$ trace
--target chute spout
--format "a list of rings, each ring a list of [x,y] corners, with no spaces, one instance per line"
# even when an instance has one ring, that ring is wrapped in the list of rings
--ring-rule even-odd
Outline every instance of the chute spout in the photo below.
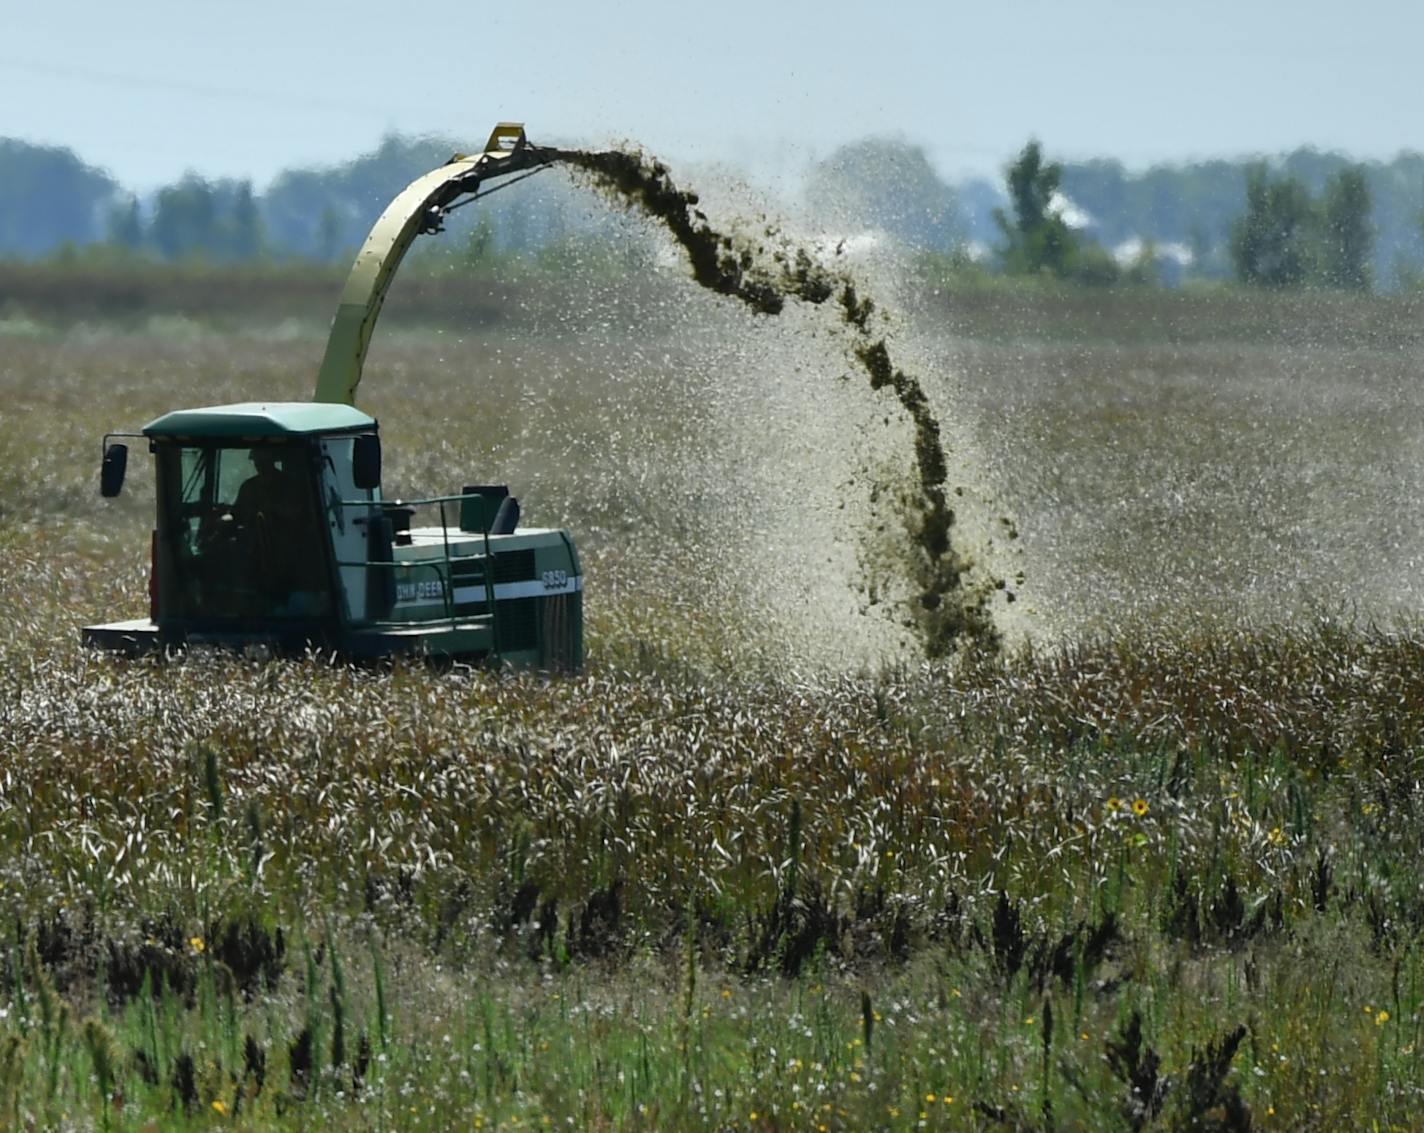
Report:
[[[397,268],[416,237],[441,231],[446,214],[465,199],[473,198],[485,181],[543,167],[555,160],[554,152],[529,144],[521,123],[497,123],[482,153],[474,155],[455,154],[448,163],[415,180],[390,203],[373,226],[356,257],[341,295],[318,374],[314,401],[354,405],[368,346],[382,305]]]

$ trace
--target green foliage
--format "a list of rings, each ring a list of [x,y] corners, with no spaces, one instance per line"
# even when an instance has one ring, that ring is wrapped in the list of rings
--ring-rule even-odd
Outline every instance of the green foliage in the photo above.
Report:
[[[17,139],[0,138],[0,252],[30,257],[52,253],[66,243],[81,244],[103,239],[100,222],[117,191],[117,185],[108,175],[82,162],[72,151],[64,148],[34,145]]]
[[[144,241],[143,223],[137,198],[131,195],[125,202],[116,204],[111,208],[109,216],[108,242],[127,253],[136,253],[142,248]]]
[[[1089,286],[1102,287],[1124,282],[1145,286],[1155,282],[1155,269],[1149,254],[1139,257],[1128,272],[1124,272],[1112,255],[1098,244],[1079,240],[1069,267],[1068,277],[1071,281]]]
[[[1041,145],[1032,139],[1007,171],[1006,177],[1013,213],[1011,217],[1000,211],[996,213],[996,220],[1007,243],[1000,253],[1005,269],[1012,274],[1034,274],[1045,271],[1061,277],[1066,275],[1076,248],[1076,241],[1070,228],[1053,206],[1063,170],[1057,163],[1044,164]]]
[[[164,188],[157,195],[149,237],[154,248],[161,257],[174,261],[192,258],[211,251],[216,243],[217,211],[211,186],[204,180],[191,174],[178,184]]]
[[[273,181],[264,196],[263,206],[270,239],[285,255],[333,262],[343,252],[357,247],[384,206],[416,176],[443,163],[450,156],[451,144],[427,139],[407,140],[388,134],[373,151],[329,168],[300,168],[283,171]]]
[[[1327,185],[1322,208],[1323,241],[1321,279],[1326,285],[1343,289],[1364,291],[1369,289],[1371,276],[1370,261],[1374,234],[1370,224],[1371,196],[1363,166],[1339,171]]]
[[[1247,210],[1233,232],[1232,253],[1238,276],[1243,282],[1276,287],[1292,287],[1302,285],[1312,272],[1313,206],[1302,182],[1290,176],[1273,178],[1263,163],[1250,168],[1247,175]]]
[[[322,263],[334,263],[346,257],[343,242],[342,223],[338,209],[331,202],[321,206],[315,242],[315,258]]]
[[[116,1126],[233,1117],[258,1130],[336,1124],[385,1113],[404,1128],[530,1124],[717,1129],[810,1121],[899,1129],[1052,1118],[1055,1127],[1244,1128],[1253,1120],[1352,1126],[1405,1121],[1424,1070],[1411,1054],[1424,993],[1423,917],[1410,883],[1421,807],[1409,794],[1424,746],[1424,640],[1324,623],[1294,631],[1135,635],[952,670],[841,678],[822,690],[765,674],[712,687],[616,669],[565,682],[483,675],[441,681],[440,696],[386,734],[375,727],[430,686],[428,673],[357,674],[308,661],[264,668],[234,659],[88,674],[85,719],[127,727],[126,781],[97,768],[32,752],[19,770],[44,762],[50,777],[19,779],[38,854],[28,892],[6,891],[6,918],[27,930],[26,995],[0,994],[0,1103],[39,1126],[83,1109]],[[220,744],[234,794],[263,796],[280,816],[258,902],[304,947],[278,962],[273,983],[236,993],[252,952],[272,933],[228,933],[245,841],[236,823],[188,845],[181,818],[205,809],[203,768],[174,783],[163,735],[199,727]],[[772,902],[806,919],[824,901],[824,934],[796,976],[745,975],[746,924]],[[611,857],[634,899],[595,963],[550,952],[575,941]],[[515,912],[505,842],[515,811],[536,833],[532,880],[553,905]],[[39,731],[76,756],[91,724],[44,714],[7,739],[7,757]],[[266,720],[259,748],[198,691],[219,683]],[[82,905],[100,875],[82,863],[126,844],[117,899]],[[52,664],[25,675],[26,703],[39,706],[67,677]],[[140,843],[125,834],[148,812],[176,816]],[[484,727],[477,759],[440,741]],[[341,703],[340,721],[282,709]],[[93,972],[105,964],[111,1008],[94,998]],[[205,923],[193,882],[224,912]],[[317,935],[300,929],[315,908],[327,926]],[[122,707],[148,683],[145,706]]]
[[[1127,170],[1118,161],[1097,159],[1063,163],[1062,190],[1093,217],[1092,233],[1105,247],[1116,248],[1130,240],[1182,247],[1193,257],[1183,270],[1184,281],[1227,280],[1237,276],[1231,253],[1233,230],[1245,214],[1247,174],[1255,163],[1220,159],[1155,165],[1140,171]],[[1300,180],[1311,198],[1324,198],[1331,183],[1347,170],[1361,170],[1369,196],[1369,227],[1373,234],[1366,256],[1367,277],[1384,289],[1406,288],[1424,260],[1424,234],[1416,222],[1424,203],[1424,154],[1404,152],[1391,160],[1356,164],[1343,155],[1304,148],[1271,160],[1270,167],[1278,174]],[[996,230],[983,208],[972,231],[981,239],[991,238]],[[970,187],[960,187],[963,197],[975,196]],[[1359,279],[1358,272],[1348,272],[1345,277]]]
[[[468,266],[475,268],[487,265],[494,253],[494,229],[488,217],[482,216],[466,236],[464,259]]]
[[[371,152],[331,167],[287,169],[259,196],[242,183],[210,182],[191,174],[141,201],[67,150],[0,138],[0,254],[33,258],[106,241],[130,252],[240,262],[263,256],[337,264],[348,258],[391,195],[462,147],[457,141],[405,139],[392,135]],[[1359,290],[1373,282],[1386,289],[1414,287],[1424,258],[1424,235],[1417,221],[1424,206],[1424,155],[1403,152],[1391,161],[1355,165],[1343,156],[1305,148],[1275,159],[1272,167],[1322,200],[1319,241],[1309,270],[1328,286]],[[1233,276],[1232,233],[1246,211],[1244,164],[1220,159],[1129,171],[1114,160],[1062,163],[1057,187],[1093,216],[1092,237],[1109,249],[1134,239],[1191,250],[1187,279],[1226,279]],[[946,185],[919,146],[906,141],[875,138],[846,145],[811,169],[805,196],[815,212],[853,226],[881,228],[919,250],[949,255],[965,238],[990,242],[1002,233],[993,216],[997,192],[984,181]],[[491,220],[494,252],[523,256],[551,243],[619,231],[617,222],[591,216],[578,191],[554,174],[525,189],[496,196],[452,220],[452,244],[463,244],[476,215]],[[1030,258],[1056,260],[1057,233],[1049,232]],[[1084,278],[1101,282],[1105,262],[1099,259],[1084,266]],[[197,182],[207,189],[212,214],[206,217]],[[162,196],[165,215],[151,233]]]
[[[1005,174],[1013,216],[996,209],[995,220],[1006,241],[999,254],[1005,271],[1012,275],[1046,275],[1093,285],[1112,284],[1120,277],[1116,264],[1104,250],[1084,243],[1064,219],[1059,203],[1062,165],[1045,162],[1039,141],[1031,140]]]
[[[101,1127],[108,1129],[111,1106],[111,1096],[119,1068],[120,1054],[111,1031],[100,1020],[89,1018],[83,1024],[83,1040],[90,1057],[96,1085],[96,1105],[99,1111]]]
[[[260,219],[250,182],[212,184],[191,173],[177,184],[164,188],[158,193],[147,237],[148,244],[164,259],[178,261],[199,258],[220,262],[249,261],[259,256],[263,244]]]
[[[1278,288],[1296,288],[1311,282],[1342,289],[1367,290],[1370,282],[1369,263],[1373,238],[1369,220],[1370,195],[1363,167],[1346,168],[1329,178],[1321,202],[1311,198],[1302,179],[1290,173],[1273,176],[1263,162],[1247,171],[1247,210],[1233,231],[1232,254],[1239,280],[1245,283]]]
[[[237,185],[227,221],[222,230],[219,251],[220,258],[241,262],[253,260],[261,254],[263,246],[262,227],[257,204],[252,191],[251,181],[243,180]]]
[[[13,430],[0,441],[0,602],[11,621],[0,647],[0,1127],[121,1129],[516,1128],[685,1129],[1016,1128],[1412,1128],[1424,1079],[1415,1033],[1424,1003],[1424,917],[1415,882],[1424,808],[1424,634],[1409,622],[1384,628],[1289,615],[1277,565],[1309,602],[1347,582],[1363,603],[1399,498],[1351,491],[1347,513],[1289,509],[1381,478],[1341,457],[1376,437],[1395,469],[1398,438],[1352,411],[1361,403],[1408,427],[1418,302],[1346,295],[1101,293],[1012,284],[945,304],[944,352],[984,394],[1000,460],[1069,536],[1034,525],[1057,573],[1054,602],[1092,601],[1102,625],[990,662],[877,670],[756,656],[769,632],[715,567],[731,544],[695,556],[687,586],[673,560],[723,508],[743,517],[747,496],[669,491],[676,466],[713,461],[689,439],[710,433],[698,402],[708,385],[730,398],[735,367],[709,367],[685,319],[654,337],[646,304],[612,329],[605,357],[595,335],[539,334],[519,301],[461,357],[451,336],[404,335],[384,344],[396,381],[378,387],[397,480],[525,461],[548,513],[590,529],[589,576],[601,579],[590,672],[571,679],[427,668],[343,669],[320,657],[269,663],[202,653],[132,664],[80,652],[75,623],[142,611],[151,507],[135,464],[129,497],[95,499],[91,436],[171,407],[175,371],[220,400],[307,392],[302,365],[316,340],[274,341],[261,319],[239,335],[178,340],[92,324],[69,338],[5,340]],[[1197,597],[1251,590],[1278,622],[1203,623]],[[786,413],[769,412],[774,460],[755,467],[762,504],[785,470]],[[1187,615],[1133,631],[1121,617],[1176,598]],[[747,963],[763,926],[801,967]],[[106,1092],[86,1019],[100,1019],[115,1043]],[[1360,365],[1361,398],[1339,399],[1338,372]],[[1356,544],[1365,569],[1310,561]],[[469,397],[467,357],[481,360],[479,397]],[[718,317],[707,336],[725,342],[740,325]]]
[[[469,152],[472,145],[439,138],[410,139],[389,134],[373,151],[330,167],[288,169],[277,176],[259,202],[269,245],[283,256],[335,263],[358,246],[387,203],[416,177],[448,161],[453,151]],[[529,185],[493,193],[485,201],[450,217],[448,234],[436,239],[443,245],[460,248],[482,224],[488,224],[492,235],[485,252],[526,254],[564,237],[575,227],[584,233],[611,230],[612,220],[591,218],[581,190],[557,173],[546,172]]]
[[[1134,239],[1156,245],[1180,244],[1192,252],[1191,274],[1196,277],[1219,278],[1230,272],[1225,252],[1233,222],[1240,216],[1243,206],[1240,166],[1234,162],[1215,160],[1176,165],[1157,165],[1140,172],[1129,172],[1117,161],[1100,159],[1064,164],[1062,186],[1065,193],[1094,217],[1094,234],[1106,246],[1115,247]]]

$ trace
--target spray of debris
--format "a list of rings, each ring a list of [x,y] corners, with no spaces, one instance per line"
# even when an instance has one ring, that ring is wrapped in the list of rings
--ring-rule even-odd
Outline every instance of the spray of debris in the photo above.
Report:
[[[769,227],[761,240],[721,233],[712,227],[695,193],[678,188],[664,164],[638,152],[546,149],[551,159],[580,170],[615,200],[633,205],[665,226],[687,255],[696,283],[717,293],[738,299],[762,315],[777,316],[791,299],[820,307],[833,300],[852,339],[851,353],[875,390],[890,389],[913,423],[918,483],[907,524],[914,545],[911,550],[913,581],[917,591],[912,616],[930,658],[946,656],[961,648],[997,650],[1001,639],[990,612],[990,600],[997,590],[1014,600],[1002,579],[981,576],[952,542],[956,517],[946,492],[947,462],[940,429],[920,381],[894,364],[885,338],[874,333],[874,302],[860,293],[844,268],[831,269]]]

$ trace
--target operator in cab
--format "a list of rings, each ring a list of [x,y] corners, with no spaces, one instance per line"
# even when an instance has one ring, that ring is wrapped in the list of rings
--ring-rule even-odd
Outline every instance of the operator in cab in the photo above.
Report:
[[[232,507],[232,514],[239,527],[248,531],[256,530],[260,522],[259,517],[270,519],[282,512],[282,496],[290,492],[289,479],[278,466],[278,453],[271,447],[254,447],[248,454],[256,472],[240,486]]]
[[[232,517],[245,543],[249,565],[257,590],[275,605],[289,605],[299,594],[302,608],[311,613],[322,604],[319,593],[326,587],[320,569],[321,556],[310,498],[311,486],[303,480],[301,455],[296,449],[257,445],[248,454],[256,472],[240,486],[232,506]]]

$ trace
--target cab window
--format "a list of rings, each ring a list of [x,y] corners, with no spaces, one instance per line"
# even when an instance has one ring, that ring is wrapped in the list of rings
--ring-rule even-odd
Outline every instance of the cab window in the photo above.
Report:
[[[160,495],[172,583],[169,593],[180,617],[225,619],[274,618],[311,619],[325,616],[330,608],[330,589],[324,547],[324,525],[316,521],[314,475],[307,446],[300,444],[162,445],[159,454]]]

